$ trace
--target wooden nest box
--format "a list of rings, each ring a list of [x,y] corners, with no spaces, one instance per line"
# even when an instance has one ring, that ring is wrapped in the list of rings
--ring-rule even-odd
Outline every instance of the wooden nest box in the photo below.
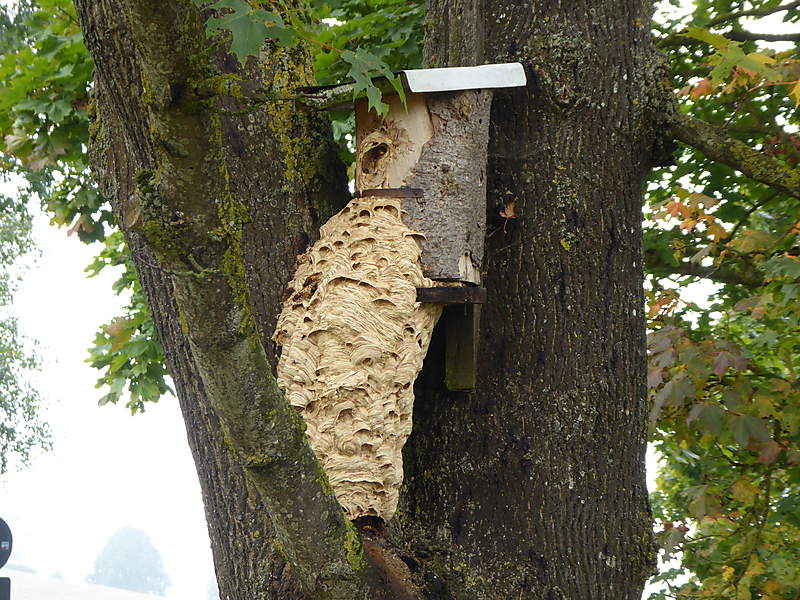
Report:
[[[485,291],[480,287],[486,224],[486,172],[491,102],[494,89],[524,86],[526,82],[525,70],[519,62],[468,67],[404,70],[400,74],[405,94],[405,103],[386,80],[374,80],[390,109],[385,117],[369,110],[366,97],[352,99],[352,86],[344,85],[306,89],[316,99],[312,104],[325,109],[340,109],[354,104],[356,127],[356,158],[354,169],[356,195],[400,198],[405,225],[424,236],[421,258],[423,273],[427,278],[450,285],[418,289],[418,301],[457,306],[446,311],[444,317],[447,334],[447,386],[454,390],[473,389],[475,377],[476,339],[479,312],[476,306],[485,302]]]

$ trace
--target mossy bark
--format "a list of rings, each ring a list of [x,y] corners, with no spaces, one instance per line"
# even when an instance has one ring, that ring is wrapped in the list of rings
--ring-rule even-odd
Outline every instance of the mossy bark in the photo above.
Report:
[[[121,218],[175,378],[203,488],[222,594],[231,598],[266,598],[274,584],[267,566],[274,555],[289,567],[310,598],[371,598],[360,539],[343,514],[304,435],[304,424],[283,398],[273,376],[274,351],[262,331],[271,333],[282,290],[297,254],[318,226],[321,208],[346,199],[346,183],[322,118],[295,112],[291,105],[273,103],[243,114],[241,103],[198,93],[205,81],[234,73],[284,97],[303,83],[309,57],[302,47],[292,52],[275,49],[242,68],[221,50],[221,44],[206,40],[201,14],[191,1],[164,3],[150,0],[113,2],[76,2],[87,44],[96,62],[96,100],[98,120],[93,129],[93,163],[102,188]],[[266,294],[257,288],[260,278],[269,278]],[[282,157],[266,169],[267,157]],[[330,186],[324,176],[337,178],[338,185]]]
[[[433,66],[521,60],[529,68],[529,89],[497,92],[494,102],[488,167],[487,244],[483,278],[490,297],[481,317],[479,383],[474,393],[448,393],[444,387],[442,338],[435,339],[415,394],[414,431],[405,452],[406,476],[400,511],[385,537],[379,526],[365,528],[363,553],[360,535],[343,519],[290,411],[273,384],[276,349],[270,339],[295,259],[316,236],[319,225],[347,200],[346,181],[323,118],[290,101],[254,105],[234,97],[248,87],[284,97],[310,80],[308,57],[302,48],[289,52],[271,47],[244,68],[203,36],[201,18],[190,0],[76,0],[87,43],[95,61],[97,120],[93,125],[92,153],[96,175],[124,227],[174,378],[202,488],[222,598],[241,600],[312,598],[635,599],[653,558],[644,480],[645,389],[640,207],[644,177],[656,146],[659,66],[650,46],[648,4],[630,0],[517,3],[512,1],[430,0],[427,52]],[[374,591],[368,593],[360,573],[369,571]],[[499,216],[511,204],[516,218]]]
[[[670,126],[676,139],[699,150],[709,158],[740,171],[745,175],[788,195],[800,199],[800,173],[797,169],[753,148],[733,137],[723,129],[687,115],[675,112],[670,121]]]

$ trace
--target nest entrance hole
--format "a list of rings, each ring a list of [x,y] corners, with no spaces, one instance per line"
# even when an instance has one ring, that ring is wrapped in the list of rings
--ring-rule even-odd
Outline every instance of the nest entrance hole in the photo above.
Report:
[[[361,169],[363,173],[370,175],[378,173],[380,169],[380,164],[382,160],[389,152],[389,145],[384,142],[375,145],[365,152],[362,157]]]

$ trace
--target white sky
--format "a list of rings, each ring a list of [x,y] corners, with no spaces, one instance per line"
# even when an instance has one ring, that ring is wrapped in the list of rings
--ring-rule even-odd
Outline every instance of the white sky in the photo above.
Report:
[[[54,436],[54,452],[38,457],[30,468],[0,478],[0,516],[9,523],[15,540],[10,562],[30,566],[45,576],[59,572],[69,581],[81,581],[92,571],[95,558],[111,534],[123,526],[137,527],[148,533],[162,557],[173,584],[166,597],[176,599],[205,599],[213,569],[199,487],[176,399],[170,396],[151,406],[144,415],[132,416],[123,405],[96,406],[102,391],[94,388],[97,372],[84,362],[97,326],[120,313],[121,300],[111,294],[112,273],[86,280],[83,270],[98,249],[84,245],[49,225],[46,217],[38,215],[34,233],[42,255],[25,273],[24,282],[15,299],[15,312],[19,316],[21,332],[40,341],[43,369],[32,379],[43,397]],[[13,579],[13,572],[2,572]]]

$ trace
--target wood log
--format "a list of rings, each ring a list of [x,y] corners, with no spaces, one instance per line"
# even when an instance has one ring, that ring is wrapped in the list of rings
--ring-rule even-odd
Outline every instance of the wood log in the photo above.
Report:
[[[356,102],[357,146],[355,176],[357,189],[402,188],[422,189],[422,197],[403,198],[404,224],[425,236],[422,256],[423,274],[431,279],[479,284],[485,232],[486,167],[491,90],[467,90],[452,92],[418,94],[406,92],[406,107],[397,95],[385,98],[391,109],[384,119],[369,109],[365,100]]]

